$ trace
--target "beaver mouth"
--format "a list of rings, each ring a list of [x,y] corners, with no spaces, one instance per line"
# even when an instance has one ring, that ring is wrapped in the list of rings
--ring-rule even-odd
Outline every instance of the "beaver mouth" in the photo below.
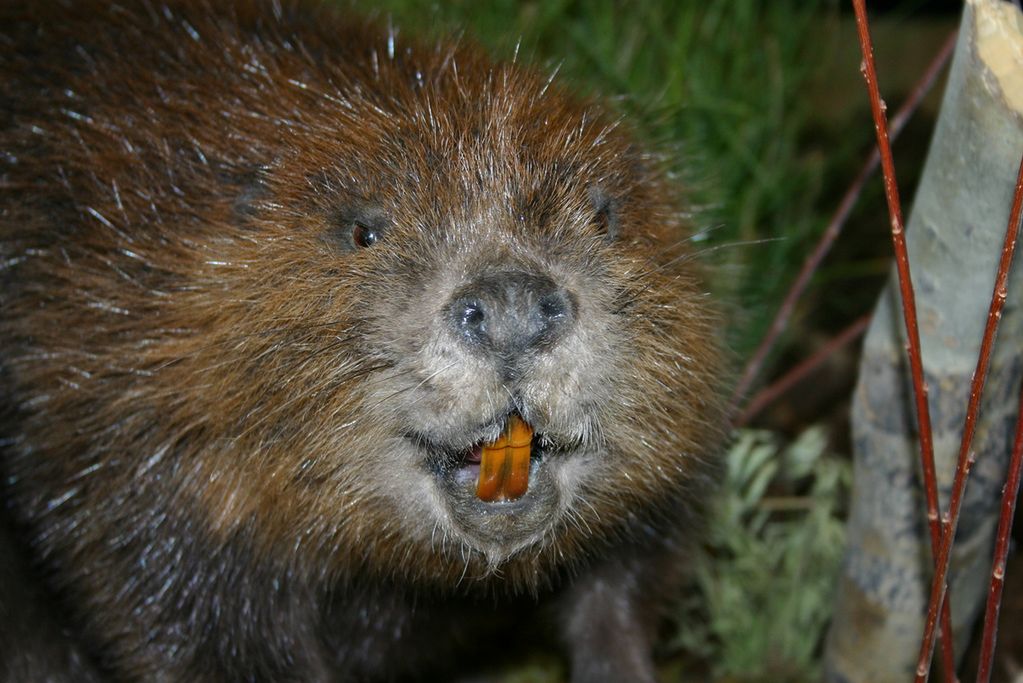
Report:
[[[562,443],[547,433],[536,431],[515,410],[473,432],[484,436],[477,436],[468,444],[446,443],[421,432],[410,432],[406,435],[427,458],[428,466],[438,478],[488,504],[510,503],[528,495],[531,481],[552,456],[567,454],[574,450],[570,445]]]

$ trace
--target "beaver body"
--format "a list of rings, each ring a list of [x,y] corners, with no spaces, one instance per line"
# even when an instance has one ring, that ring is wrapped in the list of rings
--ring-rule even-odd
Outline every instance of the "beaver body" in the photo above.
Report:
[[[652,680],[648,634],[653,611],[677,566],[712,476],[711,451],[721,424],[714,319],[686,249],[683,215],[660,171],[602,111],[517,66],[492,63],[468,46],[414,43],[365,22],[324,10],[259,3],[71,3],[0,9],[0,442],[6,518],[0,531],[0,672],[9,680],[299,681],[425,679],[485,651],[490,635],[541,612],[566,647],[574,680]],[[492,503],[474,493],[481,444],[492,441],[512,414],[533,430],[526,494]]]

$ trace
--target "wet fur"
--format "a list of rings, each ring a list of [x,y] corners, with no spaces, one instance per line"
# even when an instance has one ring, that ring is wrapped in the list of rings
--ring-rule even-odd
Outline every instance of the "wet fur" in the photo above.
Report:
[[[651,680],[648,633],[690,537],[712,474],[711,453],[721,425],[714,318],[686,248],[678,191],[602,110],[519,66],[492,63],[468,45],[416,43],[357,19],[307,7],[249,3],[4,4],[0,14],[0,350],[2,468],[7,516],[0,546],[6,588],[0,590],[0,676],[60,680],[384,680],[428,674],[478,648],[487,628],[533,612],[545,613],[566,646],[575,680]],[[499,362],[467,351],[446,329],[439,307],[474,273],[542,272],[573,293],[579,321],[558,345]],[[510,409],[519,410],[555,448],[521,502],[489,507],[447,478],[449,463],[425,441],[454,451],[492,435]],[[379,224],[381,242],[363,250],[351,241],[354,223]]]

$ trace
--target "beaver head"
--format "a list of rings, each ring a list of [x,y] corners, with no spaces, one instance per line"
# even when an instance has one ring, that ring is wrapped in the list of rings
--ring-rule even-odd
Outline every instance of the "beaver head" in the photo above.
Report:
[[[342,526],[338,505],[375,518],[374,529],[392,530],[396,553],[453,558],[459,571],[477,555],[493,568],[518,553],[533,559],[620,532],[628,522],[678,498],[692,483],[716,410],[716,362],[711,314],[686,252],[679,216],[661,179],[626,137],[590,106],[578,105],[510,66],[465,78],[473,59],[458,54],[446,69],[437,54],[433,63],[393,63],[382,101],[349,100],[352,110],[333,113],[314,138],[303,134],[284,146],[290,153],[262,174],[263,199],[256,204],[257,243],[267,242],[254,275],[265,279],[271,267],[296,273],[309,293],[301,297],[283,285],[252,299],[297,309],[253,314],[256,321],[301,320],[302,353],[307,384],[286,400],[308,407],[310,390],[321,397],[315,427],[290,425],[303,465],[290,470],[302,482],[314,481],[314,520]],[[497,438],[512,415],[522,419],[532,431],[527,491],[515,500],[492,502],[478,496],[480,449]],[[251,353],[257,373],[264,369],[266,356]],[[296,353],[282,344],[273,355]],[[296,419],[291,409],[278,419]]]
[[[11,269],[5,328],[9,382],[23,416],[17,439],[33,455],[12,466],[20,483],[45,478],[44,495],[25,494],[42,518],[55,500],[68,513],[106,516],[105,524],[65,525],[78,543],[99,542],[83,529],[135,528],[145,520],[187,517],[189,531],[214,539],[248,538],[272,557],[322,573],[371,571],[442,582],[503,572],[514,583],[534,585],[547,573],[671,513],[703,486],[703,452],[720,423],[714,319],[686,246],[684,214],[656,159],[643,155],[601,109],[514,65],[494,65],[471,49],[396,44],[393,37],[319,35],[310,26],[301,48],[254,53],[233,34],[218,36],[224,78],[200,90],[189,85],[194,72],[218,79],[205,47],[170,28],[154,39],[168,42],[119,64],[117,73],[87,72],[24,111],[38,111],[47,138],[11,137],[11,157],[35,144],[18,169],[55,178],[24,203],[12,199],[6,249],[31,256]],[[496,501],[478,493],[481,452],[514,419],[526,425],[529,458],[515,467],[526,489]],[[219,30],[196,15],[184,28],[206,36]]]

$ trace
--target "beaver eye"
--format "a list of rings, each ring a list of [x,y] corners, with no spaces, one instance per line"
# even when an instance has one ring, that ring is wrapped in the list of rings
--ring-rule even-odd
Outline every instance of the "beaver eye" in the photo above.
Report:
[[[589,198],[594,211],[593,224],[599,232],[603,234],[606,241],[611,242],[617,239],[620,230],[619,219],[617,212],[617,202],[600,187],[592,187],[589,191]]]
[[[363,201],[355,201],[335,210],[327,218],[327,229],[324,236],[334,247],[346,252],[372,247],[385,238],[392,224],[388,216],[379,205]]]
[[[369,227],[361,223],[355,222],[352,228],[352,240],[357,247],[366,248],[374,245],[381,237],[381,232],[378,228]]]
[[[599,208],[594,219],[594,223],[598,230],[606,236],[610,240],[614,238],[614,232],[612,228],[612,219],[610,206],[606,205]]]

